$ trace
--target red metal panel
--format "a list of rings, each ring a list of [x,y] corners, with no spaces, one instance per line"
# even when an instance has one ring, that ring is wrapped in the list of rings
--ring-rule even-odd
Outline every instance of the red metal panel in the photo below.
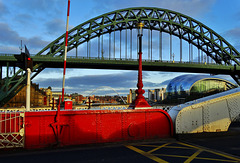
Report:
[[[77,114],[70,114],[66,113],[67,116],[61,117],[62,120],[68,123],[65,124],[67,125],[62,126],[64,130],[62,132],[62,141],[63,145],[68,145],[85,144],[96,143],[97,139],[96,128],[96,114],[82,114],[78,112],[75,113]],[[66,135],[69,130],[69,135],[65,136],[63,135]],[[67,120],[68,118],[68,122]]]
[[[128,113],[127,113],[126,128],[127,135],[126,140],[137,140],[144,139],[146,130],[145,126],[146,122],[145,112],[130,112]]]
[[[96,143],[113,142],[131,140],[139,140],[168,137],[171,136],[173,131],[171,118],[169,116],[165,111],[158,109],[148,109],[144,110],[102,110],[72,111],[72,110],[60,112],[59,122],[56,124],[56,119],[57,111],[31,112],[26,112],[25,117],[26,122],[25,135],[26,133],[25,142],[25,148],[39,148],[48,147],[52,145],[57,144],[61,146],[70,145],[85,144]],[[58,136],[57,128],[58,124],[60,127],[60,132]]]
[[[67,110],[72,110],[72,101],[70,100],[65,100],[64,103],[64,109]]]
[[[98,135],[98,139],[97,141],[101,143],[102,142],[112,142],[121,141],[122,139],[122,132],[121,117],[121,113],[117,113],[119,112],[115,113],[106,113],[96,115],[98,116],[97,129],[98,129],[97,133]]]
[[[41,148],[53,146],[56,142],[55,134],[52,126],[50,125],[55,122],[54,118],[55,120],[56,111],[46,111],[42,112],[26,112],[25,115],[25,148]]]
[[[172,129],[171,125],[166,125],[171,123],[172,122],[167,122],[166,114],[163,113],[165,112],[148,112],[146,113],[147,121],[147,128],[146,126],[147,131],[146,133],[147,138],[151,139],[154,138],[158,138],[158,136],[165,137],[169,137],[169,133],[172,133]]]

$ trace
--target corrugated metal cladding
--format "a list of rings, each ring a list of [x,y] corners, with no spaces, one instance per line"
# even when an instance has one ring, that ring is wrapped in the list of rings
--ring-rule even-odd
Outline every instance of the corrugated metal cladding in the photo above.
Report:
[[[174,107],[168,112],[172,119],[175,129],[176,134],[198,133],[207,132],[223,132],[227,131],[231,123],[232,122],[236,121],[240,114],[240,88],[236,88],[231,90],[210,96],[206,97],[193,101],[180,105]]]

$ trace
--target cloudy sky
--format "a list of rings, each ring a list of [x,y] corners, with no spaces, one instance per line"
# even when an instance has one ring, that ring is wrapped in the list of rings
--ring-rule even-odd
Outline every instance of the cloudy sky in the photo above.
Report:
[[[120,9],[132,7],[153,7],[164,8],[176,11],[192,17],[206,25],[222,36],[236,48],[240,51],[240,9],[240,0],[147,0],[96,0],[71,0],[70,19],[69,21],[70,29],[90,19],[105,13]],[[31,54],[35,54],[47,45],[65,32],[66,18],[67,0],[0,0],[0,53],[20,53],[20,41],[26,44]],[[136,87],[137,79],[137,71],[131,71],[98,70],[80,69],[68,69],[66,75],[66,92],[69,93],[77,92],[81,94],[88,95],[95,89],[99,87],[106,86],[114,88],[119,94],[126,95],[129,89]],[[42,73],[35,78],[33,82],[37,83],[42,87],[52,86],[53,90],[60,91],[62,84],[62,69],[45,69]],[[181,74],[182,73],[156,72],[143,72],[144,89],[151,89],[164,87],[169,80]],[[112,90],[107,91],[100,88],[95,94],[115,94]]]

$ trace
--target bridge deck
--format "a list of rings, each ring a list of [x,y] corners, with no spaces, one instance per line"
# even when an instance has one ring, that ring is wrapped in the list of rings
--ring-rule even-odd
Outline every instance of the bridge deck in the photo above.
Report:
[[[143,70],[148,71],[160,71],[183,72],[204,73],[221,74],[225,74],[230,75],[234,72],[240,74],[240,66],[232,66],[212,64],[208,64],[193,62],[174,62],[154,60],[151,61],[147,60],[143,60]],[[96,58],[72,57],[68,57],[67,62],[67,68],[90,68],[105,69],[128,70],[138,70],[138,64],[137,60],[131,59],[105,59],[107,58],[101,59]],[[44,67],[49,68],[63,68],[63,57],[39,56],[32,56],[35,65],[39,63],[44,64]],[[13,55],[2,55],[0,58],[0,66],[7,66],[7,61],[9,64],[9,66],[15,66],[17,61]]]

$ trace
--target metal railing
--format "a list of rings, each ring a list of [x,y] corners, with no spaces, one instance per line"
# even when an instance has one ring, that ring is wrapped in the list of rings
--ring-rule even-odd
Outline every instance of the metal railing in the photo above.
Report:
[[[3,148],[15,148],[24,147],[24,137],[25,131],[24,132],[25,113],[23,112],[0,112],[0,149]]]
[[[121,110],[128,109],[128,106],[130,105],[113,105],[105,106],[101,105],[103,106],[92,106],[91,105],[90,110]],[[89,107],[84,105],[85,106],[78,106],[74,107],[74,110],[89,110]]]
[[[185,63],[194,64],[217,65],[217,63],[215,62],[211,63],[210,61],[186,61],[170,60],[166,60],[160,59],[162,60],[156,59],[145,59],[147,58],[143,59],[143,62],[155,62],[172,63],[182,63],[187,64]],[[67,56],[67,58],[76,59],[87,59],[92,60],[90,59],[97,60],[108,60],[125,61],[138,61],[138,59],[132,58],[117,58],[101,57],[96,57],[80,56]],[[40,55],[34,55],[34,54],[30,56],[36,58],[63,58],[63,56],[56,56]],[[0,53],[0,58],[1,56],[10,57],[14,55],[15,54],[10,54]]]
[[[26,108],[24,107],[19,107],[15,108],[0,108],[0,113],[5,112],[25,112],[26,110]],[[53,110],[52,107],[34,107],[29,109],[31,110],[29,111],[48,111]]]
[[[92,106],[91,105],[90,110],[122,110],[129,109],[129,105],[110,105],[108,106]],[[174,106],[169,106],[165,105],[167,106],[154,106],[150,109],[161,109],[167,112]],[[74,110],[89,110],[89,107],[87,106],[78,106],[74,107]]]

